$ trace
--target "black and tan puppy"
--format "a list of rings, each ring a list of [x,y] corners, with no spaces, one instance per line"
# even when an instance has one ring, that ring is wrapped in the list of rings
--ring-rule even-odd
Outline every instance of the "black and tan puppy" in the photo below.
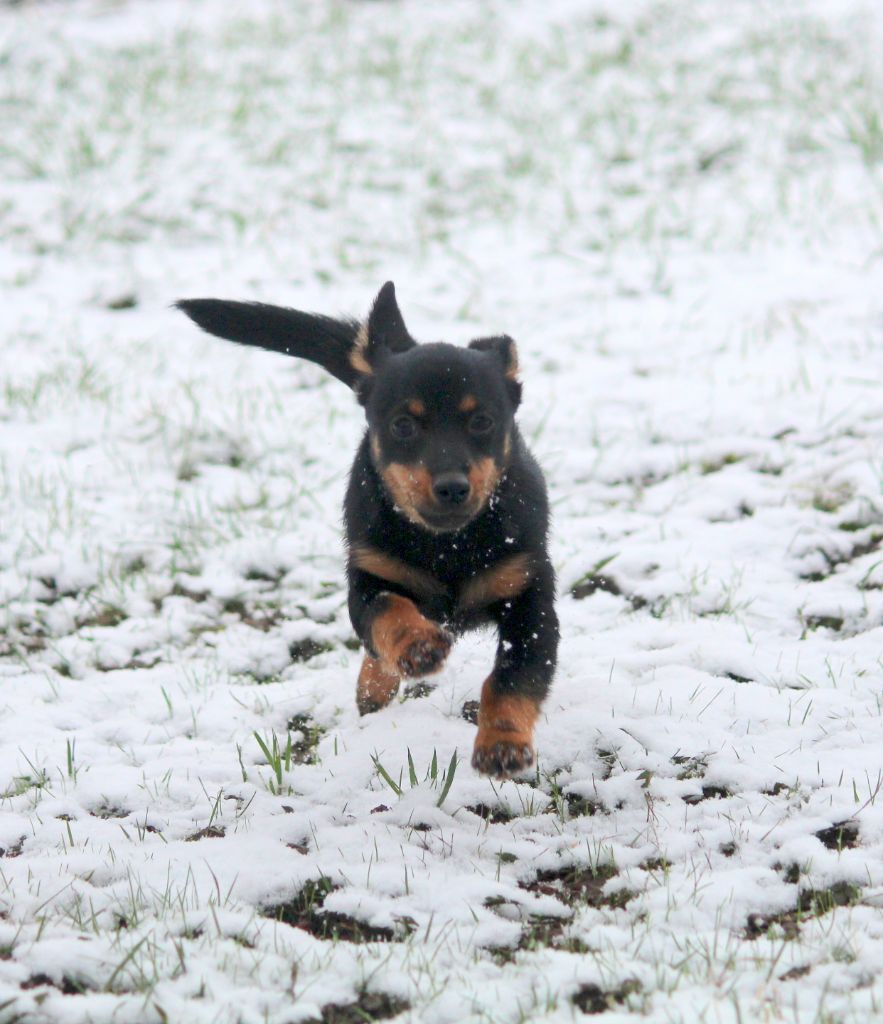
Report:
[[[472,766],[483,773],[504,778],[533,764],[533,727],[554,673],[559,629],[554,606],[554,576],[546,548],[548,509],[544,479],[513,421],[521,396],[515,343],[507,336],[477,339],[464,349],[444,343],[419,344],[408,334],[390,281],[379,292],[366,323],[336,319],[268,305],[206,299],[186,300],[176,304],[205,331],[241,343],[317,362],[353,390],[365,410],[368,427],[352,466],[345,502],[350,617],[367,652],[358,678],[357,703],[362,714],[385,707],[397,692],[401,679],[438,672],[450,649],[453,635],[486,623],[496,624],[499,640],[495,664],[482,689]]]

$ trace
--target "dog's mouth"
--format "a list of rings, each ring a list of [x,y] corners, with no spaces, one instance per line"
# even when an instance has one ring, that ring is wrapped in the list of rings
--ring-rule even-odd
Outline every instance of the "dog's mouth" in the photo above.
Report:
[[[420,519],[431,531],[439,533],[451,533],[461,529],[474,519],[479,510],[477,506],[442,512],[438,510],[422,509],[417,510]]]

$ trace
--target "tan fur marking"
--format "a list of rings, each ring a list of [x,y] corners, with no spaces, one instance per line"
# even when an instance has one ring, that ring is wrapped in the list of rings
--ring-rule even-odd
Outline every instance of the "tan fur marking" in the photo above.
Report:
[[[366,655],[362,664],[357,683],[357,706],[362,714],[385,707],[397,693],[400,682],[400,675],[370,655]]]
[[[487,606],[497,601],[515,597],[525,589],[532,576],[531,556],[525,552],[506,558],[496,565],[482,572],[465,584],[458,598],[458,607],[463,610]]]
[[[516,695],[501,695],[493,691],[493,675],[485,680],[482,690],[478,716],[478,732],[475,743],[476,750],[482,749],[486,750],[501,742],[515,746],[526,746],[533,747],[533,730],[539,714],[539,706],[533,699]]]
[[[352,563],[360,569],[387,581],[397,583],[419,596],[441,596],[447,593],[447,588],[438,580],[430,574],[395,557],[366,544],[354,545],[351,551]]]
[[[370,438],[370,447],[375,464],[379,465],[382,453],[379,438],[373,433]]]
[[[502,472],[491,457],[486,457],[471,465],[469,469],[468,476],[471,489],[472,500],[481,506],[487,501],[499,483]]]
[[[368,343],[367,324],[362,324],[359,328],[355,341],[354,346],[350,353],[349,358],[350,363],[357,373],[369,376],[373,375],[373,370],[368,361],[366,355]]]
[[[410,637],[431,624],[419,611],[410,599],[394,594],[387,594],[388,607],[374,619],[371,629],[372,644],[382,661],[388,665],[395,665]]]
[[[398,463],[391,463],[382,470],[383,479],[388,492],[396,505],[408,519],[418,525],[426,525],[417,508],[418,504],[424,507],[431,506],[433,502],[431,474],[421,464],[409,465]]]
[[[516,380],[520,371],[517,348],[512,341],[509,354],[509,364],[505,373],[506,380]]]
[[[474,411],[477,407],[478,403],[474,395],[468,394],[461,400],[459,407],[459,411],[466,413]]]
[[[412,601],[400,595],[388,593],[384,596],[387,604],[371,623],[371,644],[379,659],[386,668],[401,675],[416,676],[430,674],[439,670],[451,646],[451,638],[439,625],[422,615]]]
[[[407,402],[407,408],[410,414],[415,417],[423,417],[426,413],[426,409],[424,404],[418,399],[412,399]]]

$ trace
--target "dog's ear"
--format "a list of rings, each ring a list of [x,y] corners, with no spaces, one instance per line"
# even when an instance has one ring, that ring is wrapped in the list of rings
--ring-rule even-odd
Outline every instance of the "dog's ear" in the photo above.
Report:
[[[475,339],[469,343],[468,348],[487,353],[496,361],[504,377],[507,389],[513,404],[517,407],[521,400],[522,386],[518,379],[519,367],[517,350],[514,340],[507,335]]]
[[[376,368],[388,355],[402,353],[416,346],[417,342],[412,338],[408,331],[397,303],[394,284],[389,280],[383,286],[375,299],[367,321],[360,330],[352,361],[354,366],[367,377],[371,376]]]
[[[389,281],[383,285],[374,301],[367,323],[367,341],[369,352],[373,349],[377,352],[388,350],[394,353],[400,353],[414,347],[417,343],[408,332],[397,302],[394,283]]]
[[[211,299],[180,300],[175,305],[208,333],[242,344],[301,358],[317,363],[346,385],[355,389],[362,377],[352,360],[359,328],[357,321],[332,318],[271,305]]]

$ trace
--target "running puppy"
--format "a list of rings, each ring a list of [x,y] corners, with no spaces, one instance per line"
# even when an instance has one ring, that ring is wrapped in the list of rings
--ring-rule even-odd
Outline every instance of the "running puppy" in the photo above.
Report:
[[[544,479],[513,421],[521,396],[515,343],[507,335],[477,339],[464,349],[445,343],[418,344],[407,331],[390,281],[380,290],[366,323],[332,318],[264,304],[202,299],[180,301],[177,306],[207,332],[244,344],[303,358],[319,364],[354,391],[367,416],[367,431],[355,455],[345,501],[350,617],[366,651],[357,684],[357,705],[362,714],[384,708],[397,693],[401,678],[425,676],[441,669],[456,634],[490,622],[496,625],[499,638],[494,668],[483,684],[472,764],[481,773],[502,778],[521,772],[534,762],[533,728],[554,672],[558,640],[553,571],[547,552],[548,507]]]

